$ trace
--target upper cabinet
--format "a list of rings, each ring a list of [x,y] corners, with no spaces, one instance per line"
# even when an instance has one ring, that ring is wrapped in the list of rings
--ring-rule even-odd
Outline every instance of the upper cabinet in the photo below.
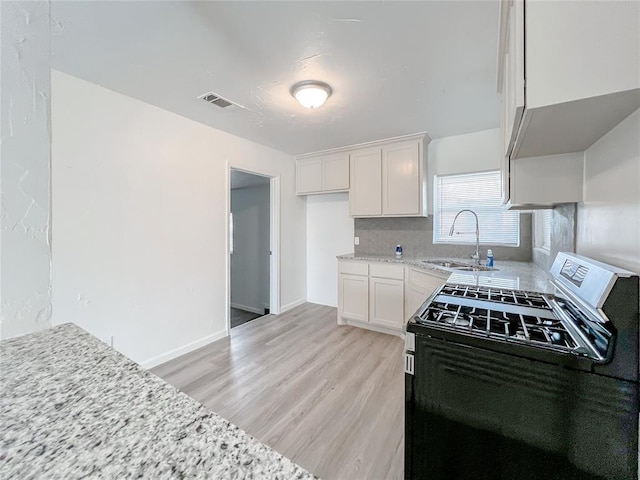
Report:
[[[352,182],[350,192],[350,212],[352,216],[380,216],[382,212],[382,150],[378,147],[373,147],[354,151],[350,155],[350,165]]]
[[[343,191],[349,191],[350,214],[355,217],[378,217],[427,216],[427,146],[431,139],[425,134],[420,134],[351,147],[347,147],[321,153],[298,156],[296,163],[296,190],[298,195],[302,195]]]
[[[502,123],[505,156],[514,159],[584,151],[626,117],[640,106],[640,2],[548,2],[525,0],[503,0],[501,4],[498,69],[498,88],[503,100]]]
[[[300,157],[296,160],[296,193],[300,195],[337,192],[342,191],[348,191],[350,184],[350,177],[349,154],[342,151],[342,153],[337,153]]]
[[[353,151],[350,156],[352,185],[350,191],[350,214],[355,217],[378,217],[427,216],[427,188],[426,155],[424,136],[386,143]]]

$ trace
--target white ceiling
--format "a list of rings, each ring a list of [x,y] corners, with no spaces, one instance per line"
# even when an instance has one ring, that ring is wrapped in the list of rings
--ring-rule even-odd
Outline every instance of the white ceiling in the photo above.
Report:
[[[304,153],[425,131],[434,138],[498,127],[499,123],[499,98],[495,88],[498,23],[498,0],[485,1],[351,2],[175,2],[61,1],[52,2],[52,67],[214,127],[288,153]],[[329,83],[335,91],[324,106],[314,111],[299,106],[289,92],[293,83],[311,78]],[[211,90],[246,108],[225,111],[195,97]]]

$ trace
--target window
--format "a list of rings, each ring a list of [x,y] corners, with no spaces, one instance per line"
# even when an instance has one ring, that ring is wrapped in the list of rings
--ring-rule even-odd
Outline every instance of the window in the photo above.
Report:
[[[549,210],[539,210],[534,213],[534,245],[538,248],[545,250],[546,252],[550,252],[551,234],[551,228],[552,210],[548,209]]]
[[[459,175],[435,176],[434,181],[434,228],[433,243],[475,244],[475,217],[470,213],[466,212],[461,214],[456,221],[454,235],[450,237],[449,232],[456,215],[460,210],[469,209],[477,213],[480,233],[480,243],[487,245],[519,246],[519,212],[507,210],[502,204],[501,193],[501,171],[490,171]]]

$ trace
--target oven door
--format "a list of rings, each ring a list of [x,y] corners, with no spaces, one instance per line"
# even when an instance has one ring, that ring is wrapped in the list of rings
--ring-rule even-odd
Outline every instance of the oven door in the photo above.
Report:
[[[638,384],[570,370],[557,366],[420,335],[415,336],[414,375],[406,374],[405,449],[405,478],[438,480],[473,479],[637,479],[638,472]]]

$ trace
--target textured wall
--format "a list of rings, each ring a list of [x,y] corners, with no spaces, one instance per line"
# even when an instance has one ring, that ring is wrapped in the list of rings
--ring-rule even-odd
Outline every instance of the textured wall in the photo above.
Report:
[[[2,205],[1,228],[1,273],[0,338],[12,337],[48,327],[51,323],[51,255],[49,234],[50,222],[50,161],[51,157],[50,124],[50,19],[48,2],[20,2],[0,1],[0,55],[1,59],[0,140]]]
[[[425,218],[377,218],[355,219],[355,236],[359,237],[360,244],[354,248],[356,253],[380,254],[393,254],[397,243],[401,243],[405,256],[423,256],[456,257],[462,258],[467,257],[475,251],[475,246],[461,245],[433,244],[433,216]],[[521,214],[520,223],[520,247],[508,247],[484,245],[480,246],[481,256],[485,260],[487,248],[491,248],[496,261],[502,260],[531,261],[532,232],[531,227],[531,214]]]

